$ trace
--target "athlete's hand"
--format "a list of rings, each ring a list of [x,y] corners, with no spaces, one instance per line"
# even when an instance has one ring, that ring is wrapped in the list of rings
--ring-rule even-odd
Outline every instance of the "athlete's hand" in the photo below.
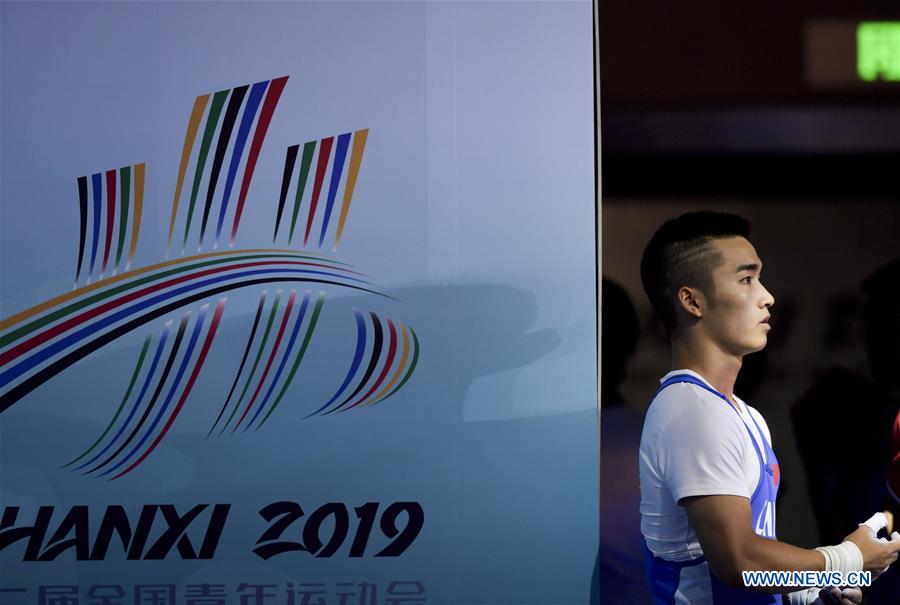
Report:
[[[857,530],[848,535],[845,539],[855,543],[862,553],[864,564],[864,570],[872,572],[873,579],[881,575],[892,564],[897,561],[900,550],[900,533],[894,532],[890,540],[878,539],[873,531],[865,525],[861,525]]]
[[[850,605],[859,605],[862,601],[862,592],[860,588],[854,587],[849,587],[841,589],[836,587],[823,588],[819,593],[819,597],[813,605]]]

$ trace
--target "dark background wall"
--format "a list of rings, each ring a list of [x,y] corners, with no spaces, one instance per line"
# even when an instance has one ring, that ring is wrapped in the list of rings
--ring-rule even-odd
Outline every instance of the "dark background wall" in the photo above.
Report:
[[[858,284],[877,268],[900,254],[900,82],[868,85],[860,81],[825,84],[810,80],[811,61],[829,68],[841,60],[841,39],[818,41],[819,55],[811,56],[809,30],[823,23],[852,28],[857,19],[900,20],[900,3],[872,0],[857,2],[795,0],[779,3],[740,3],[735,1],[672,3],[661,0],[600,1],[598,6],[602,159],[602,269],[605,276],[623,285],[636,305],[643,331],[622,391],[629,406],[644,411],[660,376],[669,369],[667,343],[639,285],[638,266],[641,250],[655,228],[666,219],[693,209],[714,209],[742,214],[754,222],[753,240],[765,264],[762,279],[775,296],[774,330],[752,402],[767,416],[784,471],[785,493],[779,511],[779,536],[804,547],[817,545],[817,535],[806,492],[806,476],[798,455],[789,408],[827,366],[837,364],[867,373],[858,312]],[[832,49],[833,59],[821,57],[821,48]]]

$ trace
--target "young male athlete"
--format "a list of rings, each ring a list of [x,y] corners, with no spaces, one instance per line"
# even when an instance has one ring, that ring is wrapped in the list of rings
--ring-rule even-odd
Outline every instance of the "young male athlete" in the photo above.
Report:
[[[640,447],[641,524],[648,580],[657,604],[755,605],[760,604],[855,604],[863,600],[859,588],[796,589],[776,587],[748,589],[743,583],[742,571],[839,571],[845,573],[866,570],[877,576],[899,557],[900,533],[894,533],[891,540],[879,539],[871,529],[863,524],[839,545],[807,550],[775,540],[775,505],[780,473],[767,425],[761,415],[732,394],[743,356],[760,350],[766,345],[773,297],[760,282],[762,263],[749,239],[750,225],[738,216],[710,212],[687,213],[662,225],[647,245],[641,263],[642,285],[670,335],[673,370],[664,376],[646,416]]]

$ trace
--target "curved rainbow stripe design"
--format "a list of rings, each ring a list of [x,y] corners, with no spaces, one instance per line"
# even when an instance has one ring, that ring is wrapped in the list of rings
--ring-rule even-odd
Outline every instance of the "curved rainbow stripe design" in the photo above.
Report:
[[[232,149],[217,219],[216,244],[220,237],[233,188],[249,137],[251,141],[244,165],[230,238],[232,245],[238,229],[256,164],[270,123],[289,76],[274,79],[202,95],[196,97],[189,117],[180,160],[169,225],[167,248],[171,248],[182,192],[189,163],[196,140],[200,136],[200,145],[194,165],[190,196],[182,236],[182,252],[186,246],[192,226],[201,184],[207,168],[210,150],[215,148],[211,167],[208,172],[208,182],[197,244],[202,245],[205,237],[213,200],[229,144]],[[231,138],[240,113],[240,121],[233,143]],[[206,118],[201,136],[199,128],[205,114]],[[250,132],[255,121],[256,126],[251,139]]]
[[[99,278],[102,279],[109,265],[112,250],[114,249],[113,274],[117,273],[121,267],[126,237],[130,227],[131,234],[125,269],[129,268],[134,256],[141,224],[144,186],[145,164],[141,163],[91,175],[91,205],[88,204],[88,176],[77,177],[79,208],[79,242],[75,283],[85,274],[89,284],[94,272],[98,250],[102,249]],[[85,259],[85,247],[90,236],[91,253],[89,264]],[[91,215],[92,230],[88,233],[88,214]],[[101,224],[106,226],[101,237]],[[134,174],[134,187],[132,187],[132,174]]]
[[[362,275],[345,264],[312,254],[275,250],[244,250],[219,252],[181,258],[138,269],[83,287],[21,312],[0,322],[0,413],[52,377],[109,342],[167,313],[208,297],[239,288],[272,282],[293,282],[326,284],[379,294]]]
[[[329,228],[345,166],[348,150],[350,154],[349,165],[346,176],[341,206],[337,222],[332,249],[336,250],[339,245],[350,207],[364,152],[369,129],[362,129],[352,133],[350,132],[304,143],[297,182],[294,189],[294,201],[290,228],[287,238],[288,244],[292,242],[297,220],[306,188],[314,153],[318,145],[318,155],[304,231],[303,246],[308,246],[311,232],[319,207],[319,200],[330,165],[330,178],[324,209],[320,217],[321,224],[318,239],[318,248],[322,247]],[[298,143],[287,149],[273,237],[273,244],[277,240],[300,147]]]
[[[208,352],[217,332],[226,302],[224,298],[217,303],[199,354],[195,358],[193,354],[204,328],[210,304],[203,305],[198,314],[175,376],[172,380],[165,398],[149,425],[145,429],[145,424],[150,417],[168,380],[171,370],[181,351],[181,346],[191,318],[191,312],[186,312],[182,317],[173,343],[169,351],[164,369],[157,378],[156,370],[166,346],[173,321],[166,322],[158,342],[151,366],[144,378],[140,391],[133,403],[127,416],[113,436],[97,453],[72,470],[78,471],[88,467],[82,474],[89,474],[101,471],[98,476],[102,477],[118,472],[110,479],[116,479],[130,472],[144,461],[161,442],[181,411],[205,362]],[[130,397],[146,357],[152,339],[149,335],[144,342],[137,364],[118,408],[102,434],[81,454],[63,467],[69,467],[87,456],[100,445],[113,428]],[[131,424],[143,402],[149,386],[155,381],[156,386],[137,423]],[[180,396],[176,405],[170,411],[169,406],[179,391]],[[186,382],[182,385],[185,373],[190,364],[192,369]],[[126,439],[121,437],[130,426],[131,430]],[[105,455],[112,447],[116,448],[113,454]],[[148,446],[144,447],[152,436],[153,440]],[[162,421],[163,427],[156,431]],[[128,464],[124,470],[118,470]]]
[[[390,318],[386,319],[388,336],[387,351],[384,353],[384,327],[381,319],[374,311],[368,314],[371,321],[372,343],[366,368],[353,391],[338,404],[334,405],[353,381],[360,367],[367,347],[369,324],[361,311],[353,309],[357,325],[357,344],[350,368],[338,389],[326,403],[305,418],[320,414],[325,415],[338,411],[343,412],[361,405],[369,406],[374,405],[392,396],[404,386],[412,375],[418,363],[419,351],[419,342],[414,330],[400,322],[395,323]],[[380,363],[382,367],[373,381],[372,378]],[[368,385],[368,390],[357,398],[360,392]],[[391,377],[387,384],[383,383],[390,373]],[[400,358],[397,362],[397,353],[400,349]],[[407,363],[412,351],[411,360]]]

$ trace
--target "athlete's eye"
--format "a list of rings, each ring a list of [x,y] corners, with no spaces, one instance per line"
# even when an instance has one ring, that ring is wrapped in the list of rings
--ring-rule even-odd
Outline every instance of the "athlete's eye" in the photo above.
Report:
[[[751,276],[746,276],[740,280],[742,283],[749,284],[752,282],[753,277]]]

